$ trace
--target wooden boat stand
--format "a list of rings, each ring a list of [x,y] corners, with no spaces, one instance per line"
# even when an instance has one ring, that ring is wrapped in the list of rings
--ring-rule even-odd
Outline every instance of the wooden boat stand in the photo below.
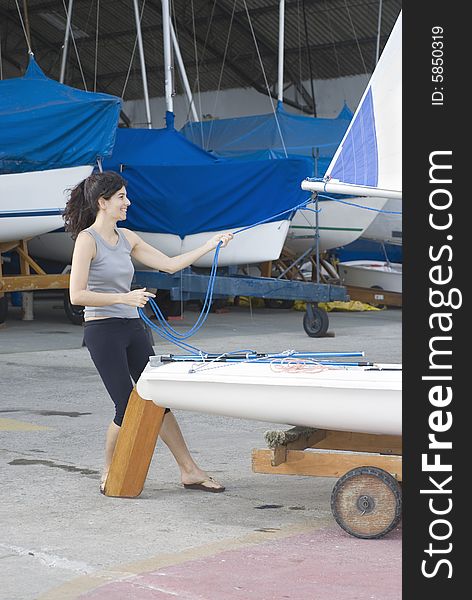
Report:
[[[69,289],[69,274],[47,274],[34,260],[29,254],[27,244],[27,240],[18,240],[16,241],[6,242],[0,243],[0,303],[5,304],[5,293],[18,291],[27,292],[31,292],[35,290],[60,289]],[[1,254],[14,250],[19,257],[20,271],[19,275],[3,275]],[[32,304],[30,303],[28,309],[24,308],[26,319],[32,320]],[[2,313],[6,311],[3,308]]]
[[[270,449],[254,450],[252,454],[252,470],[257,473],[313,476],[338,478],[331,495],[331,511],[338,525],[351,535],[366,539],[381,538],[396,527],[400,521],[402,504],[400,483],[402,479],[402,449],[401,436],[381,435],[295,427],[286,431],[267,432],[265,437]]]
[[[295,427],[286,431],[274,431],[265,433],[269,449],[255,449],[252,453],[252,470],[256,473],[332,477],[339,478],[332,492],[331,507],[334,517],[340,526],[351,535],[362,538],[379,538],[393,529],[399,522],[401,514],[402,448],[401,436],[379,435]],[[138,497],[142,491],[155,448],[164,416],[165,410],[150,401],[142,399],[134,388],[131,394],[113,456],[104,491],[105,496],[128,498]]]
[[[254,450],[252,454],[252,468],[255,473],[285,474],[330,477],[340,477],[351,469],[368,465],[383,469],[400,481],[402,480],[402,454],[401,437],[395,436],[369,434],[295,427],[287,431],[266,432],[266,440],[270,449]],[[315,451],[305,452],[308,448]]]

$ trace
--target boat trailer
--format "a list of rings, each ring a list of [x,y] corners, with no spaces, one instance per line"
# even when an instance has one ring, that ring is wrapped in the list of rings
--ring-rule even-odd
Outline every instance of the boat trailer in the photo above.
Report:
[[[328,283],[322,283],[270,277],[253,277],[237,274],[237,267],[228,267],[220,269],[223,274],[217,275],[214,282],[213,299],[242,296],[262,298],[268,300],[298,300],[306,302],[306,310],[303,320],[303,327],[309,337],[323,337],[327,334],[329,323],[327,312],[318,306],[318,302],[345,301],[349,300],[345,287]],[[170,290],[171,300],[181,300],[204,299],[210,280],[210,276],[206,274],[201,274],[189,267],[174,275],[148,270],[136,270],[133,286],[164,290]]]

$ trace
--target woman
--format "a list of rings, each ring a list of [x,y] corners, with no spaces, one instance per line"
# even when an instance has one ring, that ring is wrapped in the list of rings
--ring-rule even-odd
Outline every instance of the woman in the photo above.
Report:
[[[107,431],[105,449],[105,463],[99,490],[103,492],[113,453],[129,397],[133,387],[154,351],[136,308],[144,307],[150,298],[155,296],[145,288],[130,290],[134,269],[131,257],[153,269],[173,273],[185,268],[207,253],[215,249],[219,242],[225,247],[234,235],[228,233],[215,235],[199,248],[175,257],[169,257],[145,242],[133,231],[117,227],[117,221],[125,221],[130,201],[127,197],[125,180],[116,172],[104,172],[91,175],[73,189],[64,211],[65,230],[71,233],[75,241],[70,278],[70,297],[72,304],[84,305],[84,340],[92,359],[115,406],[115,416]],[[181,481],[185,488],[221,493],[225,488],[214,480],[196,464],[189,452],[175,417],[167,408],[159,435],[175,457],[181,472]]]

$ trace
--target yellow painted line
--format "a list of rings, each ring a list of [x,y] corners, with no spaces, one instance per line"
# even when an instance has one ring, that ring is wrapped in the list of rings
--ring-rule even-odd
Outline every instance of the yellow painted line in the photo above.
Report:
[[[281,539],[299,534],[311,532],[326,526],[325,518],[319,523],[308,522],[297,524],[292,524],[281,529],[268,532],[253,532],[234,539],[226,539],[174,553],[164,554],[137,562],[126,564],[111,566],[107,569],[76,578],[39,596],[37,600],[78,600],[82,595],[108,583],[125,580],[141,574],[154,571],[172,565],[178,565],[191,560],[213,556],[224,551],[246,548],[274,539]]]
[[[21,421],[14,419],[0,418],[0,431],[28,431],[49,430],[53,428],[44,426],[43,426]]]

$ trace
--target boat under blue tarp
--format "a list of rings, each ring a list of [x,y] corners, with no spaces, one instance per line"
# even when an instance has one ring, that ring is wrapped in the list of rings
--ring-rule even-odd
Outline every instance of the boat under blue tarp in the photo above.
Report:
[[[128,195],[132,203],[128,211],[126,226],[136,231],[177,234],[182,238],[191,234],[244,227],[266,219],[276,221],[289,218],[291,214],[277,215],[298,205],[309,198],[309,194],[300,189],[299,182],[312,173],[312,161],[306,157],[296,157],[278,161],[263,159],[232,159],[207,152],[191,142],[173,128],[173,114],[168,112],[166,129],[118,129],[112,156],[103,163],[104,168],[121,172],[127,182]]]
[[[189,140],[205,149],[223,156],[236,157],[247,155],[263,158],[282,158],[296,156],[303,156],[317,159],[317,164],[313,166],[312,176],[322,176],[348,127],[352,114],[346,103],[337,118],[318,118],[288,113],[280,101],[274,113],[191,123],[187,122],[180,131]]]
[[[25,76],[0,81],[0,173],[15,173],[71,167],[83,165],[93,165],[97,159],[110,155],[114,144],[122,99],[108,94],[89,92],[73,88],[48,78],[42,71],[31,54],[29,64]]]

